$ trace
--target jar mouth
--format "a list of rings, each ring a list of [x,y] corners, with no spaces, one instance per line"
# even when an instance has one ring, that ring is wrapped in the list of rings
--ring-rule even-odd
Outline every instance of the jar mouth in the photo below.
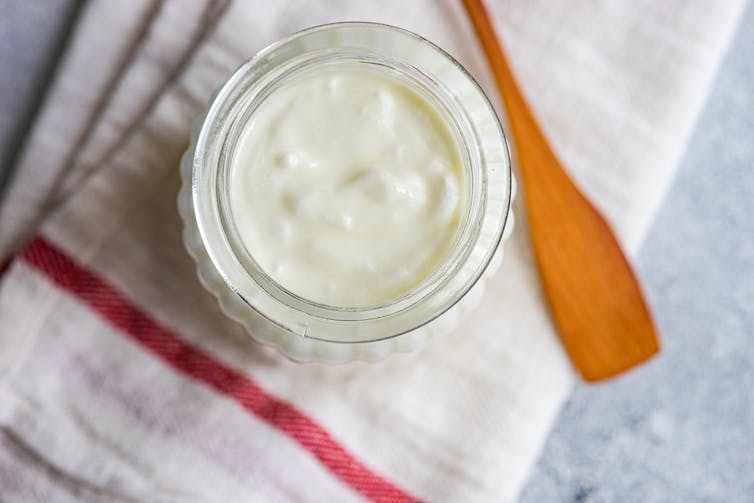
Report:
[[[395,27],[370,23],[337,23],[304,30],[270,46],[240,68],[229,80],[214,99],[198,137],[193,166],[192,187],[195,214],[202,239],[212,261],[225,282],[251,308],[270,321],[294,334],[330,342],[368,342],[394,337],[428,323],[455,305],[479,279],[499,245],[509,210],[511,193],[510,159],[506,140],[494,110],[476,82],[451,56],[418,35]],[[396,297],[375,305],[348,307],[327,305],[299,296],[276,281],[258,265],[239,237],[229,204],[228,190],[234,149],[246,123],[257,107],[276,89],[305,72],[319,71],[324,65],[363,64],[372,71],[385,72],[409,86],[432,104],[452,131],[466,179],[464,202],[454,242],[441,264],[417,285]]]
[[[300,309],[317,310],[321,315],[336,319],[341,312],[360,313],[367,319],[378,317],[380,312],[403,309],[441,287],[443,281],[469,252],[476,238],[477,224],[480,217],[479,196],[484,174],[480,164],[478,152],[473,147],[473,131],[465,124],[460,110],[447,93],[414,69],[396,61],[389,61],[374,55],[335,50],[326,50],[307,54],[282,67],[255,91],[247,92],[248,101],[243,99],[236,108],[239,112],[235,117],[223,147],[226,152],[218,174],[218,196],[219,210],[229,242],[241,264],[272,295],[287,303],[296,302]],[[296,293],[278,282],[255,261],[253,251],[244,246],[240,238],[228,197],[231,183],[232,159],[245,125],[258,107],[277,88],[281,88],[304,74],[337,69],[342,66],[351,69],[356,65],[365,67],[363,71],[386,73],[424,98],[440,115],[449,128],[461,162],[464,179],[470,182],[464,184],[459,223],[449,250],[435,270],[405,292],[379,303],[357,306],[344,306],[321,303]]]

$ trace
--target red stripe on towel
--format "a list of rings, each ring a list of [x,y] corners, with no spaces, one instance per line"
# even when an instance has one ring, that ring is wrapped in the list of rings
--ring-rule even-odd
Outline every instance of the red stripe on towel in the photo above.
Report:
[[[245,374],[231,368],[197,347],[183,340],[173,332],[162,326],[129,301],[96,274],[78,264],[42,237],[35,237],[20,254],[21,258],[59,286],[77,297],[106,321],[177,370],[201,382],[238,403],[242,407],[287,435],[310,453],[337,478],[369,499],[382,502],[413,501],[418,500],[372,471],[336,442],[328,432],[290,404],[269,394]]]

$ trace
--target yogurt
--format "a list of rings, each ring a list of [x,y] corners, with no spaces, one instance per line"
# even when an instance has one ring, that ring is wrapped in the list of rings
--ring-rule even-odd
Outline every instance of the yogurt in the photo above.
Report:
[[[383,304],[415,288],[442,266],[456,239],[464,209],[467,180],[456,138],[437,108],[417,91],[388,74],[368,70],[364,64],[351,63],[312,71],[293,78],[275,90],[250,114],[230,159],[229,208],[241,243],[258,266],[283,288],[312,302],[339,307],[363,307]]]

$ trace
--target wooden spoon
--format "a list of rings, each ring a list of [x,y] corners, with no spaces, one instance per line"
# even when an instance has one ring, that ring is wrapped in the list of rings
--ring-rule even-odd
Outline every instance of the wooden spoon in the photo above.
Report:
[[[589,203],[572,182],[548,144],[516,83],[484,6],[481,0],[462,0],[487,56],[508,114],[521,175],[534,251],[548,304],[561,339],[574,366],[587,381],[596,381],[612,377],[646,360],[660,349],[652,320],[633,272],[609,226],[599,212]]]

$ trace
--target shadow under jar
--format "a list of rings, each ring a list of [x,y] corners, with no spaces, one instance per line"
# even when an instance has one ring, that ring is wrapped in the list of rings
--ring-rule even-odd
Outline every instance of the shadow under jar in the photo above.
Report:
[[[186,246],[197,263],[200,280],[217,297],[224,312],[244,325],[256,340],[273,346],[295,360],[335,363],[356,360],[380,360],[394,353],[416,349],[427,337],[452,331],[463,314],[478,304],[484,289],[484,280],[498,268],[502,255],[501,240],[510,233],[513,220],[510,207],[514,187],[506,138],[492,106],[476,82],[451,56],[418,35],[392,26],[367,23],[340,23],[310,28],[271,45],[241,67],[218,92],[204,117],[197,122],[181,167],[183,184],[178,197]],[[395,138],[395,150],[374,158],[358,159],[371,133]],[[428,232],[421,218],[438,209],[432,198],[452,203],[441,234]],[[401,139],[411,136],[421,166],[407,166]],[[393,218],[405,202],[408,217]],[[438,162],[427,158],[441,150],[446,154]],[[427,236],[426,240],[404,243],[403,239]],[[291,220],[277,242],[279,226]],[[426,182],[447,180],[451,187]],[[307,145],[296,150],[295,138]],[[349,203],[361,212],[352,216]],[[427,192],[429,184],[442,194]],[[272,197],[280,189],[280,204]],[[341,108],[359,105],[358,111]]]

